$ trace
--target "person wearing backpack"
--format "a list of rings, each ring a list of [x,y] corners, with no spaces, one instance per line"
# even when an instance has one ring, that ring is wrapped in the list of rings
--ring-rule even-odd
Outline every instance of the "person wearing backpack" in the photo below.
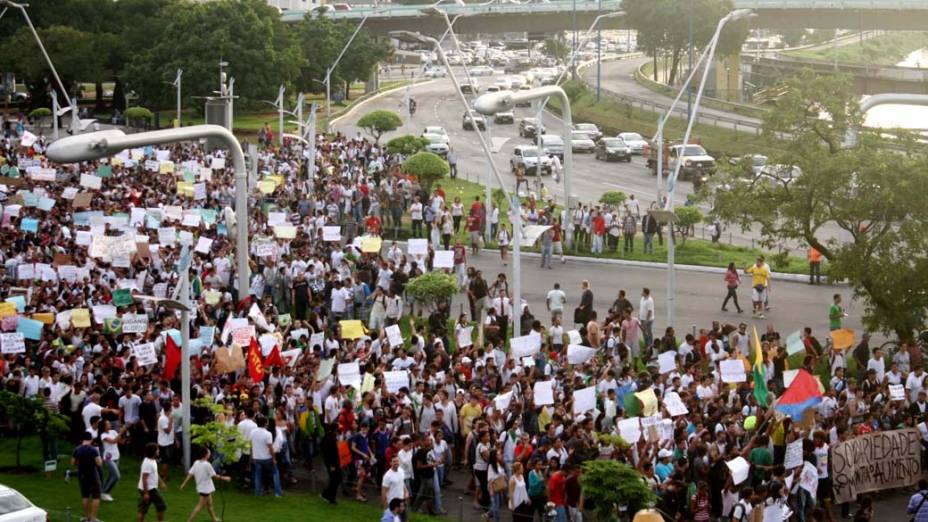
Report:
[[[750,500],[754,493],[753,488],[746,486],[740,490],[739,500],[732,508],[730,515],[731,522],[744,522],[750,519],[753,508]]]
[[[908,503],[906,514],[912,515],[911,522],[924,522],[928,521],[928,496],[928,480],[922,478],[918,483],[918,491],[912,495]]]

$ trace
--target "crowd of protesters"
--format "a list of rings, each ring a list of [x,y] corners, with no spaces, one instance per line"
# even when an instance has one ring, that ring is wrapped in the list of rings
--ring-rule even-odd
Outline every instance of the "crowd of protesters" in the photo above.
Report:
[[[487,519],[581,521],[584,513],[583,463],[610,458],[633,466],[657,496],[656,506],[670,520],[749,520],[752,512],[779,503],[796,520],[832,520],[828,446],[871,431],[919,426],[928,441],[923,365],[917,350],[883,354],[865,337],[849,351],[833,349],[809,327],[802,334],[801,367],[814,374],[825,368],[824,395],[809,424],[778,414],[769,406],[784,391],[784,373],[790,369],[785,332],[768,323],[759,340],[769,401],[759,405],[753,376],[733,385],[721,381],[720,364],[729,359],[755,360],[748,324],[729,325],[708,317],[697,335],[658,331],[653,298],[645,288],[636,308],[625,290],[608,306],[587,281],[553,286],[542,314],[511,302],[505,269],[490,277],[468,264],[469,256],[481,255],[483,229],[489,219],[501,246],[510,237],[494,205],[448,197],[438,185],[430,193],[400,171],[401,158],[362,138],[318,137],[314,159],[299,147],[266,145],[257,155],[259,179],[252,179],[247,220],[250,240],[248,289],[238,288],[233,216],[234,176],[222,151],[207,152],[199,143],[126,151],[101,162],[55,166],[42,156],[46,140],[21,128],[0,141],[0,292],[3,333],[23,333],[23,350],[11,338],[0,359],[3,389],[37,399],[69,420],[74,469],[85,502],[85,519],[95,520],[99,501],[134,502],[111,495],[123,475],[136,477],[122,457],[139,458],[137,512],[141,521],[153,505],[160,521],[168,508],[159,490],[166,482],[194,480],[200,499],[190,519],[204,509],[215,520],[213,479],[230,480],[258,495],[283,496],[288,488],[302,488],[303,467],[328,480],[322,495],[327,502],[379,499],[387,522],[406,519],[408,510],[447,513],[445,491],[458,476],[467,483],[474,509]],[[176,352],[180,342],[180,313],[150,300],[124,299],[125,294],[170,297],[180,282],[182,265],[189,266],[192,423],[216,420],[237,428],[245,449],[196,447],[191,469],[180,469],[183,409]],[[410,281],[434,268],[436,250],[454,250],[455,273],[470,312],[454,318],[448,306],[420,307],[405,292]],[[552,203],[528,201],[523,209],[526,224],[552,225],[540,238],[544,267],[556,252],[563,256],[561,219]],[[784,469],[785,446],[803,439],[803,459],[817,467],[818,488],[814,494],[798,486],[797,469]],[[581,208],[566,218],[577,238],[603,248],[603,216]],[[634,438],[619,428],[623,420],[657,414],[670,428]],[[841,515],[870,520],[872,496],[840,505]],[[518,359],[506,346],[517,320],[532,350]],[[411,254],[394,240],[403,234],[430,239],[426,254]],[[573,391],[596,386],[595,408],[575,413]],[[739,455],[750,463],[750,478],[735,484],[726,463]],[[567,352],[575,345],[596,349],[593,357],[571,364]],[[890,384],[905,384],[905,401],[888,401]],[[538,383],[551,383],[553,400],[535,400]],[[364,238],[383,237],[381,250],[363,253]],[[675,352],[672,370],[656,366],[661,354]],[[42,440],[45,460],[56,459],[56,443]],[[631,443],[604,443],[599,434],[621,434]],[[148,323],[138,334],[122,331],[142,316]],[[661,228],[647,221],[645,249]],[[387,329],[401,326],[402,344],[391,343]],[[687,411],[671,415],[666,403],[670,396]],[[636,203],[628,212],[630,230],[641,216]],[[928,512],[917,500],[909,509],[923,520]],[[656,407],[638,398],[647,389],[655,392]],[[840,325],[839,297],[828,315]],[[737,288],[739,273],[720,281]],[[406,381],[396,385],[394,372],[405,372]],[[135,245],[116,247],[110,236]],[[766,300],[754,295],[762,314]],[[341,370],[356,362],[357,374]]]

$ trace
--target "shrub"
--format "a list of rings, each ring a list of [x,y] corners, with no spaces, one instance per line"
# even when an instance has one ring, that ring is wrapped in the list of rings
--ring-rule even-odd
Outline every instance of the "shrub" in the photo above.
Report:
[[[149,109],[142,107],[130,107],[125,110],[124,116],[129,125],[138,127],[151,122],[154,118],[154,114]]]
[[[394,112],[387,110],[375,110],[365,115],[358,121],[357,126],[364,129],[373,137],[377,144],[382,134],[399,128],[403,123],[401,117]]]
[[[433,271],[414,278],[408,283],[406,288],[407,294],[417,302],[427,306],[433,306],[439,302],[448,301],[457,293],[460,291],[455,276],[441,271]]]
[[[608,191],[603,193],[599,200],[599,203],[613,207],[619,207],[624,204],[627,198],[626,193],[619,191]]]
[[[426,193],[430,193],[432,184],[436,181],[446,176],[450,173],[450,167],[448,163],[439,156],[431,152],[423,151],[415,154],[411,156],[403,163],[402,168],[404,173],[415,175],[419,181]]]
[[[387,153],[392,154],[400,154],[404,156],[408,156],[420,151],[430,142],[425,138],[412,135],[404,135],[395,138],[389,141],[386,146]]]
[[[648,506],[656,500],[655,495],[643,480],[643,476],[635,469],[623,463],[612,460],[592,460],[583,463],[583,473],[580,479],[585,497],[593,502],[597,516],[601,520],[617,520],[619,506],[628,506],[627,513],[634,514],[640,509]]]
[[[29,118],[43,118],[52,116],[52,112],[49,108],[42,107],[32,110],[28,115]]]
[[[685,245],[686,239],[690,235],[695,224],[703,221],[703,215],[699,208],[695,206],[680,206],[675,209],[674,227],[677,233],[681,235],[681,243]]]

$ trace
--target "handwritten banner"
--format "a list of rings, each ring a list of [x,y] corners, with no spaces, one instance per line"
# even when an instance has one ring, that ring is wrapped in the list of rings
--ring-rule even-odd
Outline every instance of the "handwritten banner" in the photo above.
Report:
[[[838,503],[854,500],[859,493],[905,487],[915,484],[922,477],[921,452],[921,437],[918,429],[911,428],[906,429],[871,433],[831,446],[831,457],[834,494]]]

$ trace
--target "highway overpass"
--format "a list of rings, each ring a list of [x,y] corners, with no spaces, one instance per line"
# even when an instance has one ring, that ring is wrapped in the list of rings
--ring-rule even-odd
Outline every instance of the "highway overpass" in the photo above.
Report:
[[[795,28],[913,30],[925,30],[928,26],[928,0],[734,0],[735,8],[753,8],[758,15],[751,23],[756,27],[775,28]],[[548,2],[530,1],[521,4],[512,2],[474,3],[462,6],[449,4],[441,6],[450,16],[465,15],[455,25],[457,31],[462,34],[515,32],[553,32],[567,30],[574,28],[573,13],[576,8],[576,28],[588,28],[598,14],[621,10],[621,0],[553,0]],[[421,9],[427,5],[400,5],[388,4],[375,7],[357,6],[345,11],[329,11],[323,15],[333,19],[345,19],[359,22],[367,16],[366,26],[372,32],[382,34],[395,30],[416,30],[428,34],[440,34],[446,26],[440,17],[423,13]],[[625,29],[622,17],[602,20],[603,29]],[[298,21],[306,15],[306,11],[292,10],[281,13],[284,21]]]

